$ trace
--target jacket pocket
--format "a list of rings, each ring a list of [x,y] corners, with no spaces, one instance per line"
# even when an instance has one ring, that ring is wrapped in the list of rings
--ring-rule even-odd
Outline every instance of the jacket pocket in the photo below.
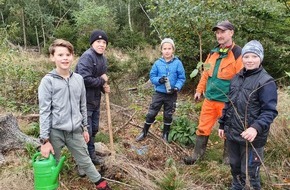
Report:
[[[231,62],[231,63],[224,65],[226,64],[222,64],[219,70],[218,77],[218,78],[226,80],[229,80],[233,78],[236,73],[236,70],[234,66],[235,62]]]

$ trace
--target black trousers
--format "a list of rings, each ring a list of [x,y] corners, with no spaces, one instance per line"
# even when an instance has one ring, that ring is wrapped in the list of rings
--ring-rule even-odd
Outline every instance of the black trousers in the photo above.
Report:
[[[255,151],[250,145],[248,148],[248,154],[246,154],[246,146],[240,144],[233,141],[227,140],[229,159],[231,168],[231,172],[233,177],[231,190],[240,190],[244,189],[246,180],[246,157],[248,157],[248,173],[251,187],[255,190],[259,190],[261,189],[260,178],[260,168],[263,157],[264,147],[259,148],[255,148]]]
[[[152,124],[155,120],[156,115],[157,115],[163,105],[164,112],[163,113],[163,117],[164,125],[171,125],[172,121],[172,117],[174,112],[175,112],[176,106],[177,97],[177,93],[169,94],[168,94],[156,92],[153,95],[152,99],[152,103],[150,104],[148,112],[146,116],[146,124]]]

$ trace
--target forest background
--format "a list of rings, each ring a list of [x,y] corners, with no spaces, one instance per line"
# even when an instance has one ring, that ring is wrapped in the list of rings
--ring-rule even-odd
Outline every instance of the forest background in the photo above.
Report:
[[[188,131],[183,131],[183,135],[175,136],[175,140],[183,146],[193,143],[194,139],[188,138],[189,133],[193,136],[192,123],[196,126],[200,105],[194,103],[191,99],[198,81],[200,71],[196,77],[190,78],[191,72],[196,68],[201,69],[198,64],[205,60],[207,54],[216,44],[215,36],[211,29],[220,21],[228,19],[234,24],[235,28],[234,42],[242,47],[248,41],[254,39],[260,40],[266,50],[263,65],[270,74],[275,78],[279,88],[281,112],[275,125],[282,128],[274,131],[272,147],[270,142],[271,155],[276,155],[269,162],[275,160],[275,164],[268,164],[272,167],[284,172],[277,174],[275,169],[275,181],[288,183],[290,150],[289,133],[289,107],[287,103],[289,99],[290,45],[290,1],[286,0],[204,0],[200,1],[188,0],[142,0],[138,1],[128,0],[29,0],[0,0],[0,101],[1,113],[12,112],[17,115],[22,115],[38,113],[37,100],[37,89],[40,80],[48,71],[54,67],[47,58],[47,48],[52,41],[57,38],[61,38],[71,41],[75,48],[76,58],[89,47],[88,39],[92,30],[99,29],[105,30],[109,38],[109,44],[106,55],[109,63],[109,73],[112,90],[111,99],[114,104],[132,108],[140,113],[134,116],[139,119],[139,123],[143,122],[152,91],[140,88],[148,79],[148,74],[153,63],[160,55],[158,48],[161,40],[165,37],[171,37],[176,43],[176,54],[182,61],[186,69],[187,81],[181,95],[183,101],[177,115],[186,116],[177,121],[178,125],[185,127]],[[171,172],[163,179],[168,179],[168,187],[179,189],[183,184],[170,184],[173,178],[182,181],[187,175],[177,175],[174,169],[174,176]],[[213,180],[214,176],[206,178],[202,183],[202,172],[194,181],[200,184]],[[210,152],[202,170],[212,164],[211,154],[216,156],[215,152]],[[134,94],[127,90],[138,86],[138,92]],[[38,124],[34,122],[26,125],[34,130]],[[266,184],[266,188],[273,188],[273,183]],[[211,187],[214,188],[225,188],[225,185]],[[215,142],[217,137],[213,136],[211,140]],[[133,130],[133,136],[139,132]],[[279,149],[276,144],[284,146]],[[219,183],[218,180],[211,183]],[[159,182],[158,187],[162,189]],[[276,138],[281,136],[286,138]],[[190,148],[185,150],[190,152]]]

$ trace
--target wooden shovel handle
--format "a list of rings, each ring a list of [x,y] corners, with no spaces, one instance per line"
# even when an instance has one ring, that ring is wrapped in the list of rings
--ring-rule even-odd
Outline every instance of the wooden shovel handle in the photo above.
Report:
[[[109,97],[109,93],[105,93],[106,104],[106,108],[108,121],[109,135],[110,141],[111,151],[114,152],[113,134],[112,129],[112,123],[111,119],[110,104]]]

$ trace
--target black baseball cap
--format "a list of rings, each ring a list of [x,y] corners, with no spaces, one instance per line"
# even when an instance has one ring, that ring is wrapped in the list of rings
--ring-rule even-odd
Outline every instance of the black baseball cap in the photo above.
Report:
[[[232,23],[227,20],[220,22],[214,27],[213,27],[212,31],[216,31],[217,29],[226,30],[234,30],[234,27]]]

